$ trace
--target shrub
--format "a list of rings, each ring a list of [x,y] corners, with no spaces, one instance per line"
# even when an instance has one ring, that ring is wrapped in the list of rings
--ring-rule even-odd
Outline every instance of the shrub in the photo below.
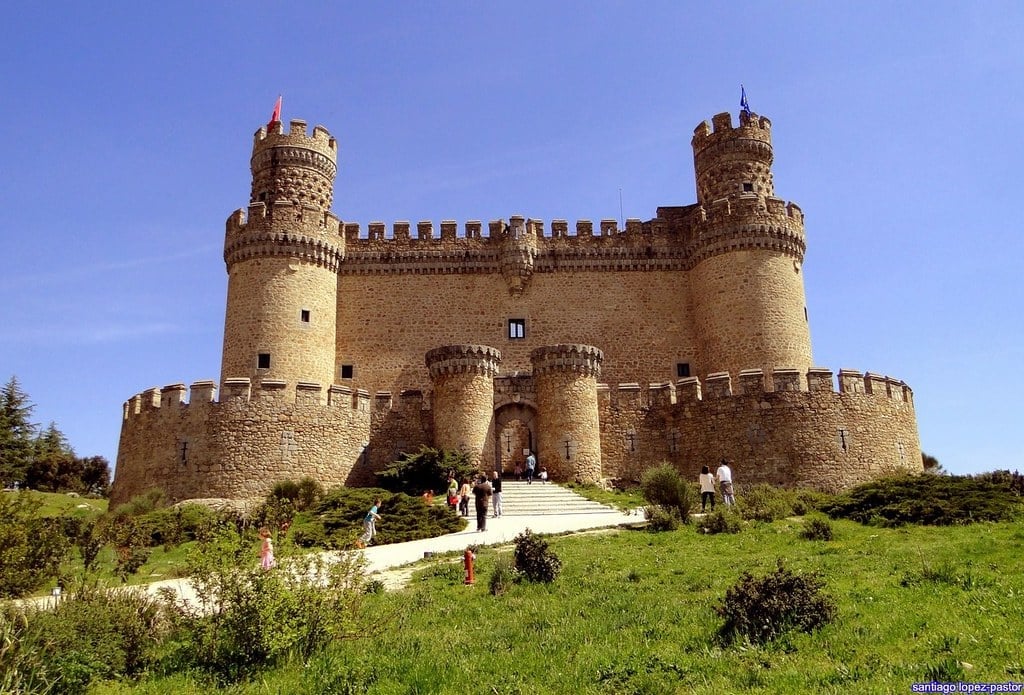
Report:
[[[689,521],[690,512],[695,503],[695,494],[691,487],[684,483],[676,469],[666,462],[658,466],[648,470],[643,475],[641,481],[641,489],[645,498],[650,504],[668,510],[673,510],[676,517],[684,523]]]
[[[836,613],[835,601],[822,592],[823,583],[816,575],[798,575],[785,569],[780,559],[777,570],[759,579],[745,572],[736,584],[728,590],[723,603],[714,610],[725,621],[718,633],[727,641],[743,638],[755,644],[764,644],[793,629],[811,632],[833,620]]]
[[[834,532],[832,524],[826,519],[820,516],[812,516],[805,521],[804,526],[799,533],[800,537],[807,540],[822,541],[831,541],[834,537]]]
[[[297,481],[288,479],[279,481],[274,484],[267,498],[268,502],[275,500],[289,502],[292,508],[297,511],[302,511],[312,508],[323,496],[325,490],[319,482],[307,476]]]
[[[494,569],[489,580],[489,590],[492,595],[497,596],[505,593],[511,586],[515,580],[515,569],[512,562],[506,557],[499,557],[495,563]]]
[[[984,477],[919,475],[912,477],[896,477],[881,479],[860,485],[834,499],[822,508],[832,518],[846,518],[860,522],[892,527],[910,523],[928,525],[948,525],[965,524],[980,521],[1008,521],[1017,517],[1021,508],[1020,497],[1013,492],[1009,482],[996,483]]]
[[[547,541],[527,529],[514,539],[515,546],[514,555],[514,562],[515,568],[527,581],[548,583],[553,582],[561,568],[561,561],[549,547]]]
[[[16,665],[17,677],[23,684],[28,692],[51,691],[38,685],[54,683],[53,691],[64,693],[85,693],[93,680],[133,677],[143,672],[155,662],[157,649],[165,633],[165,624],[157,601],[138,591],[121,589],[105,589],[84,582],[59,602],[53,610],[29,609],[19,620],[8,615],[9,625],[18,625],[18,648],[22,653]]]
[[[677,530],[681,522],[676,509],[663,507],[655,505],[644,506],[645,519],[648,521],[648,528],[653,531],[659,532]]]
[[[179,601],[175,605],[175,619],[178,635],[170,660],[178,666],[193,667],[210,672],[222,680],[234,681],[264,666],[272,666],[292,654],[305,659],[332,641],[354,637],[367,631],[372,625],[362,605],[366,590],[365,561],[360,554],[342,554],[334,564],[328,565],[320,556],[308,555],[295,558],[280,558],[277,568],[266,572],[257,566],[254,539],[238,534],[236,529],[223,527],[212,541],[200,544],[188,561],[198,606]]]
[[[328,492],[311,510],[297,514],[290,529],[291,537],[300,547],[323,547],[331,549],[349,548],[362,529],[362,521],[376,497],[382,498],[380,509],[382,519],[377,526],[376,544],[387,544],[437,536],[461,530],[467,523],[445,505],[425,506],[419,497],[410,497],[404,494],[395,494],[376,488],[338,488]]]
[[[703,533],[707,534],[728,533],[732,534],[739,533],[742,529],[742,523],[739,517],[735,512],[725,509],[718,509],[704,516],[698,523],[698,530]]]
[[[62,521],[58,518],[48,518],[40,515],[40,501],[27,492],[0,494],[0,597],[20,597],[40,587],[52,578],[58,576],[61,563],[67,555],[70,546]]]
[[[742,489],[737,495],[737,505],[743,518],[754,521],[771,522],[794,514],[793,506],[794,492],[790,491],[767,484],[757,484]]]
[[[422,446],[418,452],[411,454],[403,454],[401,458],[383,470],[376,473],[379,484],[388,491],[404,493],[412,497],[418,497],[428,490],[439,492],[447,489],[447,477],[450,470],[454,471],[456,480],[473,477],[479,472],[465,453],[460,451],[442,450]]]

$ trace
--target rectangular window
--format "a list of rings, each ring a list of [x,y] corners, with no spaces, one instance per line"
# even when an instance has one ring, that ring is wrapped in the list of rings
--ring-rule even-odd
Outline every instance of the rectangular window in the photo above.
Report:
[[[744,182],[743,185],[743,191],[746,192],[752,192],[754,191],[754,187],[753,183],[749,182]]]
[[[257,368],[260,369],[270,369],[270,353],[258,353]]]
[[[310,316],[311,312],[307,309],[302,309],[300,312],[300,319],[302,323],[310,323]]]
[[[508,335],[509,339],[525,339],[525,319],[508,319]]]
[[[352,379],[354,375],[354,365],[349,364],[347,365],[341,365],[340,374],[341,379]]]
[[[691,376],[689,363],[677,363],[677,378],[682,378]]]

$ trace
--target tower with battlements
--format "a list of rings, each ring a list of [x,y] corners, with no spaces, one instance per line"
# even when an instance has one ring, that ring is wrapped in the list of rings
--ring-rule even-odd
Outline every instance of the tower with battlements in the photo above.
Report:
[[[279,479],[311,476],[329,485],[372,485],[378,469],[423,445],[462,449],[482,470],[511,469],[533,450],[555,480],[635,481],[647,467],[668,461],[693,478],[701,466],[728,458],[738,480],[835,490],[893,471],[922,469],[912,391],[901,380],[870,373],[814,367],[802,274],[806,246],[803,212],[775,195],[770,121],[745,111],[736,125],[728,113],[697,126],[693,138],[696,203],[659,208],[649,220],[543,221],[519,215],[487,221],[404,222],[343,223],[330,212],[337,167],[338,144],[324,128],[276,122],[256,132],[251,160],[252,184],[249,206],[228,218],[223,252],[229,278],[220,382],[204,381],[149,389],[126,401],[112,499],[115,504],[157,486],[174,499],[260,497]]]

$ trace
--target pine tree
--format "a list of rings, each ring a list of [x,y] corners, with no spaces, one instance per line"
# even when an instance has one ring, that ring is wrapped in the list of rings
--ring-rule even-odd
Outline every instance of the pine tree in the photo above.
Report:
[[[37,426],[29,420],[35,406],[29,400],[27,395],[21,389],[16,377],[12,376],[0,391],[0,481],[6,485],[16,482],[24,481],[28,469],[33,459],[33,439]]]
[[[80,486],[80,471],[76,470],[76,462],[75,455],[63,433],[57,428],[56,423],[52,422],[34,441],[34,457],[26,473],[26,483],[29,488],[43,491],[54,492],[65,490],[77,490]]]

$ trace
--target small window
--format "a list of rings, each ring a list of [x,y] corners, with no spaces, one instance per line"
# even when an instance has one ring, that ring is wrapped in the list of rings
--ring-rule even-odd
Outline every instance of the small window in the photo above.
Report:
[[[349,364],[347,365],[341,365],[340,375],[342,379],[352,379],[354,375],[354,365]]]
[[[682,378],[691,376],[689,363],[677,363],[677,378]]]
[[[525,338],[525,319],[509,319],[508,324],[508,335],[509,339],[521,339]]]
[[[742,185],[742,190],[745,192],[752,192],[754,191],[754,187],[753,183],[749,182],[744,182]]]
[[[257,368],[260,369],[270,369],[270,353],[258,353]]]
[[[310,323],[310,310],[306,309],[302,309],[300,312],[300,319],[302,323]]]

